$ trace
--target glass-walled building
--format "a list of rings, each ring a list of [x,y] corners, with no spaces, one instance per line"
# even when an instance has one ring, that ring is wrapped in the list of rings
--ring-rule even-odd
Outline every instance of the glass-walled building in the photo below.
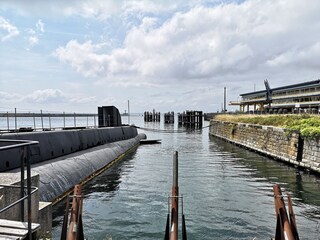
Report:
[[[241,98],[241,102],[230,102],[231,105],[239,105],[242,112],[257,111],[264,111],[274,113],[285,113],[302,112],[319,113],[320,109],[320,79],[318,80],[312,81],[280,87],[271,89],[271,98],[267,101],[267,92],[266,90],[240,94]]]

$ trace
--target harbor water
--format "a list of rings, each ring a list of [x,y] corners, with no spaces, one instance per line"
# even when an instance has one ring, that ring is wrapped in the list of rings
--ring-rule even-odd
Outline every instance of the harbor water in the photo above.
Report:
[[[184,197],[184,212],[186,219],[188,239],[270,239],[275,233],[276,223],[272,185],[278,182],[283,190],[292,194],[298,229],[301,239],[320,239],[320,178],[316,176],[225,142],[219,139],[209,136],[206,121],[203,129],[197,130],[180,127],[176,124],[152,123],[143,123],[143,116],[130,118],[130,123],[155,131],[138,130],[147,134],[148,139],[161,139],[163,143],[152,145],[140,145],[138,149],[127,156],[121,161],[85,185],[84,189],[83,224],[86,239],[120,239],[163,239],[166,220],[168,196],[171,192],[172,180],[172,160],[174,150],[179,152],[179,191]],[[63,201],[53,206],[53,239],[59,239],[61,231],[65,205]],[[123,122],[128,121],[123,116]]]

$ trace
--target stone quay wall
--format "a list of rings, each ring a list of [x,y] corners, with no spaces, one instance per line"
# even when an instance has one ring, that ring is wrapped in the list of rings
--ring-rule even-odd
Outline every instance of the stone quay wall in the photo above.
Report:
[[[320,140],[316,139],[303,139],[298,132],[289,133],[286,129],[270,126],[266,126],[251,124],[227,122],[211,120],[209,134],[225,140],[250,150],[258,152],[281,161],[289,163],[320,174]]]

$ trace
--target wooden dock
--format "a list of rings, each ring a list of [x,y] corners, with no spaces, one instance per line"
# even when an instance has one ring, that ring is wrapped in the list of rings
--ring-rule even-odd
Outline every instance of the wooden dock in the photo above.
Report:
[[[27,239],[28,237],[28,222],[13,221],[11,220],[0,219],[0,239],[12,240],[15,239],[15,240],[22,239]],[[40,230],[40,224],[36,223],[32,223],[31,227],[32,231],[32,237],[33,239],[37,239],[38,230]]]

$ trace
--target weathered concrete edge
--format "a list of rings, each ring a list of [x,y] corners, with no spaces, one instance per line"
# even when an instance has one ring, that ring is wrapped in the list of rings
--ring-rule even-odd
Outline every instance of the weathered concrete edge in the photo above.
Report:
[[[318,175],[320,174],[320,169],[309,164],[302,162],[295,161],[272,153],[258,148],[253,147],[235,140],[232,140],[226,137],[212,133],[209,129],[209,135],[216,137],[225,141],[233,144],[246,149],[260,154],[274,159],[288,164],[311,172]],[[285,130],[287,129],[277,127],[269,126],[264,126],[255,124],[241,123],[229,122],[225,121],[211,120],[212,121],[229,124],[233,124],[240,125],[247,127],[258,127],[264,129],[271,128],[278,131],[283,132],[287,131]]]

